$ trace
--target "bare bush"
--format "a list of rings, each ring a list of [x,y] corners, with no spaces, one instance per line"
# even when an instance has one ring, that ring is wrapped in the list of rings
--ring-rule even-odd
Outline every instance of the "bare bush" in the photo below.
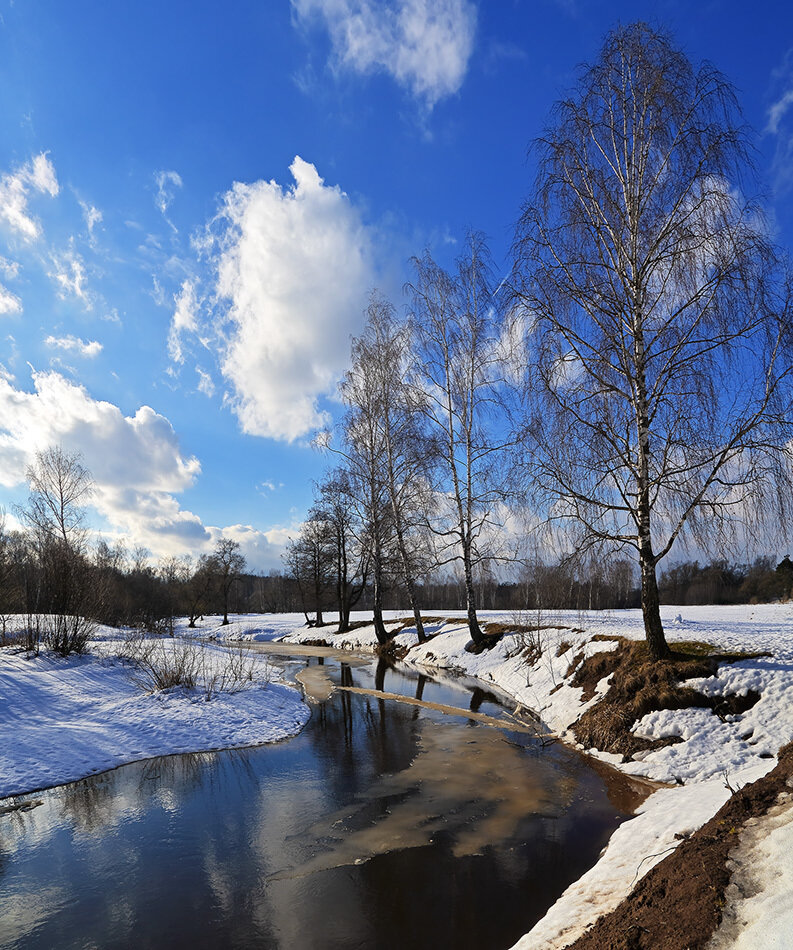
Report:
[[[542,657],[545,650],[545,636],[549,625],[543,622],[543,613],[539,610],[535,611],[517,611],[512,614],[512,622],[509,626],[514,631],[515,653],[519,653],[524,656],[528,665],[533,665]]]
[[[270,668],[267,664],[263,669],[254,655],[240,644],[224,648],[225,655],[223,666],[206,673],[203,678],[203,689],[207,701],[219,693],[236,693],[257,685],[266,685],[270,679]]]
[[[94,636],[97,625],[93,620],[84,616],[66,613],[42,613],[29,611],[21,621],[14,624],[13,629],[4,628],[4,642],[21,646],[25,651],[38,655],[42,646],[65,657],[74,653],[84,653],[90,640]]]
[[[81,653],[85,652],[88,642],[92,637],[96,629],[96,622],[83,616],[57,613],[59,614],[44,615],[41,619],[41,626],[40,635],[46,647],[63,656],[67,656],[73,653]]]
[[[170,643],[145,637],[141,631],[136,630],[127,639],[119,655],[130,662],[133,667],[130,677],[135,684],[148,692],[153,692],[178,687],[193,689],[196,685],[201,666],[200,661],[201,646],[191,641],[181,641],[177,643]]]
[[[269,667],[261,665],[256,657],[240,645],[224,648],[222,652],[210,651],[205,644],[192,640],[165,640],[146,637],[142,630],[136,629],[130,631],[118,652],[118,656],[132,665],[130,676],[134,683],[149,693],[176,687],[200,690],[207,701],[222,693],[236,693],[252,687],[267,685],[270,677]]]

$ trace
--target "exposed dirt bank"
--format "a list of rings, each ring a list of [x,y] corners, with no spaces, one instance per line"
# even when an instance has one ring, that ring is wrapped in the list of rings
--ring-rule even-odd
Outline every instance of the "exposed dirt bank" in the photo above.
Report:
[[[693,950],[705,947],[721,923],[726,905],[725,893],[732,877],[728,859],[740,841],[742,831],[748,823],[762,816],[783,797],[790,796],[793,782],[793,742],[780,750],[778,765],[767,775],[754,783],[736,791],[710,821],[679,845],[674,852],[653,868],[638,884],[633,892],[611,913],[602,917],[581,937],[569,946],[569,950]]]

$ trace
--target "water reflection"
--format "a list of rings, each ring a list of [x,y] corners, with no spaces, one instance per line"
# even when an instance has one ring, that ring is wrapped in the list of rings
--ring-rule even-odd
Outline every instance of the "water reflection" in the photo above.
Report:
[[[592,863],[620,816],[610,807],[603,782],[580,758],[559,747],[541,752],[531,739],[378,697],[337,690],[329,700],[317,702],[305,732],[291,741],[258,749],[166,757],[129,766],[36,796],[44,805],[27,812],[0,817],[0,945],[4,947],[276,947],[280,948],[510,946],[566,886]],[[308,665],[342,686],[381,686],[414,698],[452,699],[461,708],[497,710],[498,695],[381,666],[342,662],[328,655]],[[302,658],[291,664],[307,669]]]
[[[577,784],[575,778],[545,759],[535,760],[533,769],[526,769],[525,750],[498,732],[478,727],[473,733],[463,725],[423,721],[415,755],[405,769],[381,779],[359,793],[355,802],[324,817],[304,831],[305,838],[315,846],[320,842],[323,850],[298,866],[278,873],[277,878],[299,876],[346,865],[360,865],[375,856],[397,849],[416,848],[431,844],[438,833],[447,835],[453,856],[480,854],[493,843],[513,837],[527,816],[563,819]],[[458,768],[462,758],[466,768]]]

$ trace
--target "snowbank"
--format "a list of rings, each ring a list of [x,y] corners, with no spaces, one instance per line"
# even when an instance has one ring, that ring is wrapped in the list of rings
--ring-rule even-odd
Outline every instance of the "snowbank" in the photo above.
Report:
[[[731,855],[732,879],[725,895],[727,902],[722,923],[708,946],[708,950],[784,950],[789,947],[793,928],[793,862],[789,859],[793,849],[793,793],[783,793],[778,804],[772,807],[764,818],[751,821],[742,834],[739,846]]]
[[[128,762],[161,755],[245,746],[278,740],[299,732],[310,714],[296,689],[273,680],[273,671],[263,659],[254,657],[253,679],[237,692],[214,692],[206,686],[213,676],[220,676],[230,660],[228,652],[217,646],[202,647],[201,678],[194,689],[175,688],[146,693],[133,681],[134,667],[117,658],[116,634],[106,629],[104,642],[93,642],[91,654],[66,658],[42,654],[35,658],[7,649],[0,650],[0,730],[4,738],[0,764],[0,798],[69,782]],[[157,645],[164,650],[179,649],[179,641],[162,640]]]

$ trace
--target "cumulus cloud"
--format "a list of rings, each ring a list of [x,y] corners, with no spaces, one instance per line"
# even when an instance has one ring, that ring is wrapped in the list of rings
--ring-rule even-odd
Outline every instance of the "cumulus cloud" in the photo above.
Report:
[[[72,335],[68,335],[61,337],[57,337],[50,335],[44,341],[45,345],[51,348],[63,350],[72,354],[87,358],[95,358],[103,350],[103,345],[97,341],[85,341]]]
[[[0,176],[0,223],[4,224],[12,232],[31,242],[41,235],[41,227],[38,221],[28,212],[28,201],[31,193],[40,193],[55,197],[60,191],[54,167],[46,153],[41,153],[15,171]]]
[[[221,356],[221,370],[233,389],[228,399],[246,433],[292,441],[324,425],[325,417],[316,404],[319,397],[333,391],[349,357],[350,336],[360,329],[367,293],[374,281],[373,236],[346,194],[337,187],[325,185],[314,166],[297,156],[290,167],[295,185],[286,189],[274,182],[236,183],[224,197],[212,251],[217,277],[216,292],[226,324],[226,337]]]
[[[247,569],[258,571],[282,568],[281,556],[289,536],[292,536],[294,529],[274,528],[265,532],[247,525],[238,525],[210,529],[213,544],[221,537],[229,538],[238,542],[240,546],[240,552],[246,560]]]
[[[467,0],[391,0],[385,3],[378,0],[292,0],[292,7],[298,21],[307,24],[317,20],[325,24],[330,36],[335,59],[341,65],[360,73],[386,72],[430,109],[442,98],[457,92],[463,83],[473,48],[477,17],[475,5]]]
[[[283,543],[283,528],[262,531],[246,524],[227,527],[205,526],[198,515],[182,508],[175,496],[193,486],[201,471],[199,460],[183,455],[175,432],[169,420],[146,405],[127,417],[112,403],[93,399],[86,390],[53,371],[33,372],[33,392],[18,389],[9,375],[0,373],[0,485],[11,488],[24,484],[26,468],[34,461],[37,452],[54,445],[62,445],[67,452],[80,452],[95,481],[96,489],[91,504],[110,526],[109,537],[124,537],[130,547],[141,544],[157,556],[208,553],[221,535],[238,539],[253,571],[278,567]]]
[[[138,535],[155,529],[183,537],[186,526],[193,532],[199,519],[187,512],[181,512],[172,495],[190,487],[201,470],[197,459],[183,457],[170,421],[145,405],[130,417],[124,416],[119,408],[109,402],[93,400],[84,388],[71,382],[56,372],[33,372],[34,392],[17,389],[9,379],[0,378],[0,483],[10,488],[23,483],[25,471],[37,452],[59,443],[69,451],[80,451],[98,486],[93,506],[113,524]]]

